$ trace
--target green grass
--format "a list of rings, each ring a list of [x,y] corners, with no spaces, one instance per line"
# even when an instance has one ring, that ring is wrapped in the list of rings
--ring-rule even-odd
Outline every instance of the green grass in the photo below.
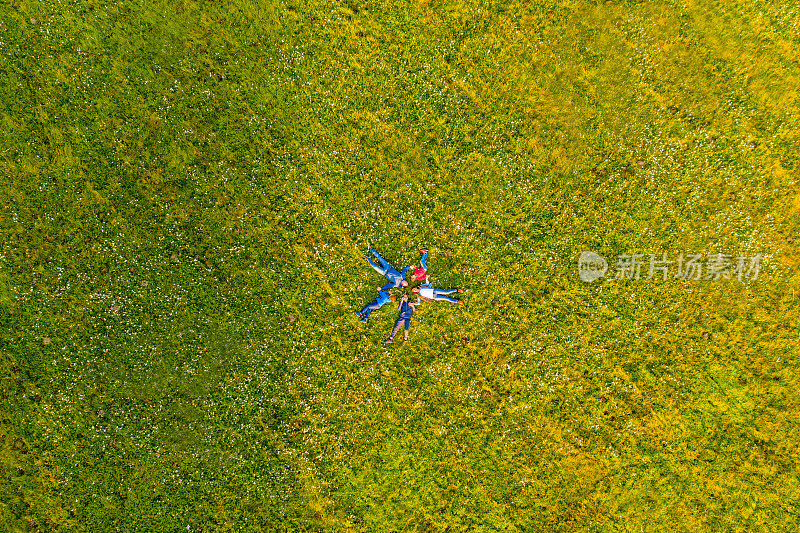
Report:
[[[44,2],[4,0],[0,10],[0,531],[793,531],[800,527],[798,344],[800,123],[797,11],[791,2],[317,2]],[[759,280],[580,282],[575,263],[584,249],[613,260],[620,253],[764,254]],[[437,286],[464,286],[466,305],[426,304],[414,315],[409,345],[383,345],[396,315],[387,305],[364,328],[353,315],[383,281],[362,259],[370,243],[398,266],[418,262],[420,246],[430,248],[429,269]]]

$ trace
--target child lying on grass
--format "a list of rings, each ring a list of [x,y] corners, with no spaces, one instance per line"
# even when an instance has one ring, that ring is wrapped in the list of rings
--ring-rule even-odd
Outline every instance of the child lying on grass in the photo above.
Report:
[[[380,290],[378,296],[375,300],[364,305],[364,306],[360,311],[356,313],[362,323],[367,323],[369,317],[372,311],[375,311],[390,301],[395,301],[397,296],[390,295],[388,291]]]
[[[427,263],[427,259],[428,249],[421,249],[422,256],[420,260],[420,266],[415,268],[413,274],[413,279],[417,281],[421,281],[425,280],[428,276],[427,269],[428,271]]]
[[[408,294],[403,294],[398,307],[399,315],[395,323],[392,333],[385,342],[385,344],[391,344],[403,323],[405,326],[403,345],[407,342],[408,338],[411,316],[417,305],[409,302]]]
[[[448,297],[447,295],[454,292],[461,293],[465,292],[461,289],[449,289],[447,290],[434,288],[426,277],[426,283],[412,289],[412,292],[418,296],[416,304],[421,303],[420,298],[436,301],[447,301],[459,304],[463,304],[463,301]]]

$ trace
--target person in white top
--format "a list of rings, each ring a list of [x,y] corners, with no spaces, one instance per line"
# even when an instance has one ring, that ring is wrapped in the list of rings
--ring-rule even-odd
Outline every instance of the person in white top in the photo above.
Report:
[[[463,301],[448,297],[447,295],[455,292],[460,293],[465,292],[461,289],[449,289],[447,290],[434,288],[426,277],[426,283],[412,289],[412,292],[417,295],[417,303],[420,303],[420,298],[436,301],[448,301],[454,303],[463,304]]]

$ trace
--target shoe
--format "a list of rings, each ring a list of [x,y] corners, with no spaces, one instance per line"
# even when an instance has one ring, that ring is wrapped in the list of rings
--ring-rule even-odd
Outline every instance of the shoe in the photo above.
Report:
[[[392,344],[393,342],[394,341],[390,338],[384,341],[384,344]]]
[[[369,321],[368,320],[367,318],[361,318],[360,321],[361,322],[365,324]]]
[[[402,341],[402,345],[406,345],[408,341],[409,340],[405,339]]]
[[[420,252],[423,254],[428,253],[428,249],[423,249],[425,248],[421,249],[420,248]]]
[[[463,301],[459,300],[458,303],[459,305],[463,305],[464,303]]]
[[[457,293],[464,293],[464,290],[459,288],[458,290],[457,288]]]

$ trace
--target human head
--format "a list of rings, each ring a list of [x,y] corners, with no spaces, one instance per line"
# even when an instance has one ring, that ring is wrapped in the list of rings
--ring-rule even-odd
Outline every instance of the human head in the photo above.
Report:
[[[407,287],[408,286],[408,282],[405,280],[404,279],[401,283],[402,288],[403,287]]]
[[[396,301],[396,295],[390,295],[389,298],[389,300],[393,302]]]
[[[413,289],[412,287],[412,292],[416,294],[418,294],[420,291],[419,287],[414,287]]]
[[[408,295],[404,293],[402,296],[401,301],[408,301]]]

